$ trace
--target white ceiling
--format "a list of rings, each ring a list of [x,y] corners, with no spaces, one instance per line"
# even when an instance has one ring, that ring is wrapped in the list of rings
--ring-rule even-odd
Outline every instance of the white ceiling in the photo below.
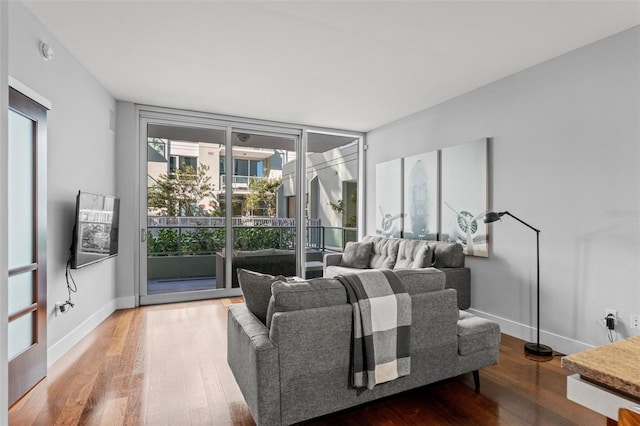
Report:
[[[437,104],[564,53],[640,24],[640,1],[385,1],[102,1],[28,1],[24,3],[57,38],[62,42],[115,98],[138,103],[349,130],[368,131],[409,114]]]

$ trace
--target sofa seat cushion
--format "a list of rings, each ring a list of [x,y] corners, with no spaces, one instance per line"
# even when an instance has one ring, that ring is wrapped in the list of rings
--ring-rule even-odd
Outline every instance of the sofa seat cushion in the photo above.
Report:
[[[461,311],[457,325],[458,345],[458,353],[461,355],[468,355],[486,349],[499,346],[500,341],[500,329],[498,324],[492,321],[476,316],[465,311]]]
[[[273,276],[268,274],[264,274],[240,268],[237,269],[238,280],[248,309],[264,324],[266,324],[266,320],[269,302],[271,297],[271,287],[274,282],[279,281],[286,281],[286,278],[282,276]]]
[[[363,269],[369,267],[369,263],[373,246],[373,243],[369,242],[364,242],[360,243],[356,242],[348,242],[345,247],[340,263],[341,266]]]
[[[397,258],[393,268],[395,269],[410,268],[423,268],[432,266],[433,253],[427,242],[422,240],[418,240],[402,239],[399,244]]]
[[[369,242],[373,243],[373,248],[369,263],[369,267],[375,269],[392,269],[396,262],[399,247],[400,239],[392,239],[375,236],[364,236],[363,242]]]
[[[278,312],[284,312],[318,308],[336,305],[347,304],[347,297],[345,288],[340,282],[332,278],[315,278],[307,281],[288,282],[276,281],[271,287],[271,297],[268,303],[266,326],[270,328],[272,316]]]

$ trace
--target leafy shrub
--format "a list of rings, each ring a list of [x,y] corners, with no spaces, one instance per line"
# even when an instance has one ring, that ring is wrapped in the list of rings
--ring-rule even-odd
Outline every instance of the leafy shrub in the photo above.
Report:
[[[148,231],[147,251],[149,255],[161,256],[176,255],[179,251],[179,245],[178,230],[170,228],[161,228],[156,230],[157,236],[152,231]]]
[[[286,249],[292,249],[294,245],[295,229],[283,227],[274,228],[270,227],[234,227],[234,249],[239,250],[257,250],[269,248]]]
[[[154,231],[148,230],[148,256],[197,255],[214,254],[225,247],[225,228],[196,227],[198,228],[183,228],[181,232],[176,228],[159,228]],[[269,248],[286,249],[293,249],[295,241],[295,228],[279,227],[234,227],[234,250],[257,250]]]
[[[224,246],[225,236],[225,232],[224,228],[196,228],[183,231],[181,237],[181,251],[183,255],[192,255],[213,254],[221,250]]]

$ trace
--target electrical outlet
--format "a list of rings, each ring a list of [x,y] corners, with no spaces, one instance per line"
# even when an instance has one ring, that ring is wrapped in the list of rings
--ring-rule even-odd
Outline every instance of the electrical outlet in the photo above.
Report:
[[[632,314],[631,317],[630,328],[634,330],[640,330],[640,315],[636,314]]]
[[[615,329],[615,327],[618,323],[618,310],[608,308],[604,310],[604,317],[602,321],[607,328],[611,330]],[[607,321],[607,317],[608,319],[609,315],[613,316],[613,321],[610,325]]]
[[[60,302],[55,305],[55,313],[57,317],[58,313],[66,313],[70,308],[71,307],[68,302]]]

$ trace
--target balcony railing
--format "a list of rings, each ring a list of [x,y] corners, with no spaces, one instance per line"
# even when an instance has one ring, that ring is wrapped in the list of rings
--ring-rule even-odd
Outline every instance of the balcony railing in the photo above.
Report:
[[[153,224],[149,223],[148,228],[148,256],[169,256],[210,255],[222,250],[225,245],[225,226],[197,225],[185,225]],[[256,250],[268,248],[285,249],[295,249],[295,225],[294,226],[252,225],[233,225],[234,250]],[[305,243],[307,250],[328,251],[342,251],[347,242],[356,240],[356,228],[326,227],[307,223]]]
[[[173,226],[194,227],[224,227],[226,221],[224,217],[192,217],[170,216],[148,216],[147,223],[148,227],[169,227]],[[295,227],[295,218],[288,218],[253,216],[232,217],[232,226],[268,226],[277,227],[281,226],[290,227]],[[306,226],[320,226],[320,219],[305,219]]]

